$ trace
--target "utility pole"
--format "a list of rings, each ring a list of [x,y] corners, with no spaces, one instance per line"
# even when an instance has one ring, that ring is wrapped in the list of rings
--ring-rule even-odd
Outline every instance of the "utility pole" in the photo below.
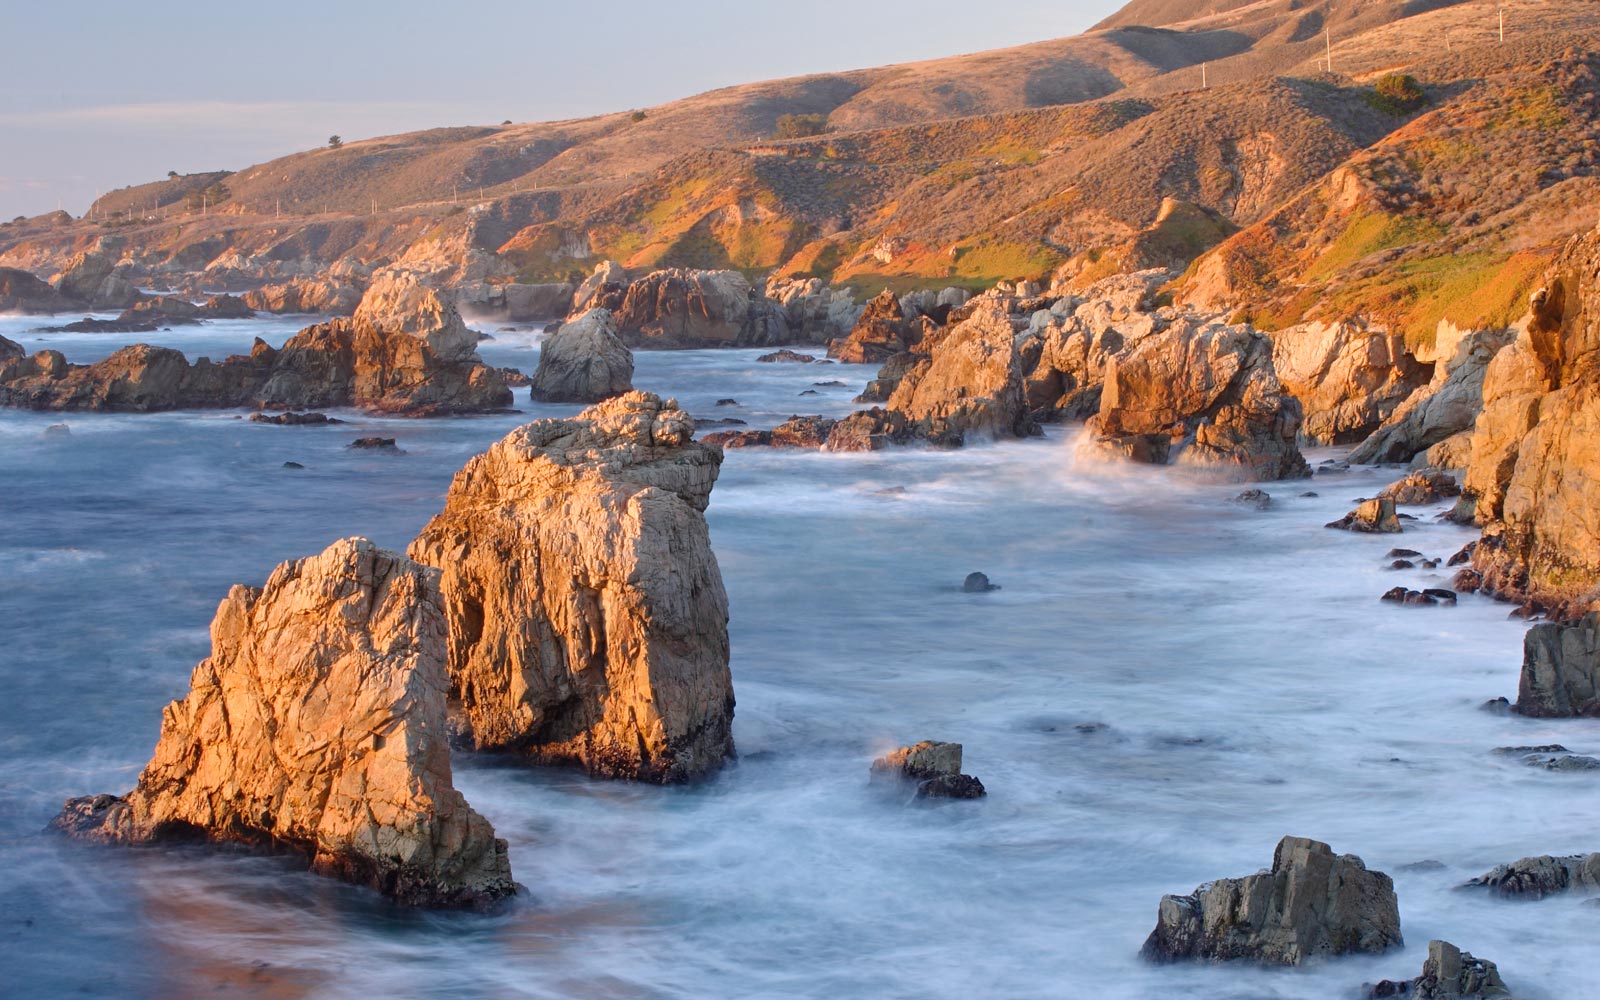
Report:
[[[1499,40],[1502,44],[1505,39],[1505,14],[1504,7],[1502,4],[1499,9]]]
[[[1203,62],[1202,65],[1202,89],[1208,89],[1207,63]]]
[[[1327,69],[1330,75],[1333,73],[1332,65],[1331,46],[1331,27],[1325,26],[1325,35],[1327,58]]]

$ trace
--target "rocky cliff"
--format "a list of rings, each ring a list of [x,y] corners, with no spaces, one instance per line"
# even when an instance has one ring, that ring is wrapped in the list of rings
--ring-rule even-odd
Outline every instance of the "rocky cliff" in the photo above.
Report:
[[[1579,610],[1593,603],[1600,580],[1600,509],[1592,502],[1600,488],[1600,234],[1600,230],[1570,241],[1545,277],[1518,338],[1490,362],[1483,384],[1484,408],[1475,426],[1465,487],[1479,497],[1477,515],[1485,536],[1475,551],[1474,564],[1489,591],[1504,597]]]
[[[188,697],[167,706],[156,751],[131,793],[71,800],[53,825],[76,837],[125,844],[200,838],[304,855],[315,871],[379,890],[403,903],[428,906],[481,907],[515,892],[504,843],[453,787],[446,724],[445,626],[436,573],[362,539],[345,539],[315,557],[281,564],[262,588],[234,586],[211,625],[213,653],[195,668]]]
[[[450,627],[449,669],[474,744],[481,749],[512,751],[539,761],[577,763],[597,775],[660,782],[682,782],[713,772],[732,751],[733,694],[729,669],[727,600],[703,515],[722,460],[720,449],[692,441],[693,422],[674,402],[632,391],[590,408],[571,420],[540,420],[521,427],[466,465],[450,488],[444,511],[430,522],[410,548],[413,559],[439,568]]]
[[[557,332],[546,337],[542,344],[538,367],[532,379],[532,397],[539,401],[595,403],[632,390],[633,355],[618,336],[616,321],[608,309],[594,308],[562,324]]]

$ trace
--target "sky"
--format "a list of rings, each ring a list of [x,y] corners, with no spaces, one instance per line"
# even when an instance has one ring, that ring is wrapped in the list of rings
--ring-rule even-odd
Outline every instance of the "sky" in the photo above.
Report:
[[[755,0],[456,1],[284,0],[246,4],[160,0],[0,0],[9,42],[0,63],[0,220],[64,208],[77,215],[102,191],[179,173],[239,168],[324,143],[331,133],[354,139],[437,126],[560,119],[649,106],[723,85],[946,56],[1076,34],[1122,6],[1125,0],[808,0],[782,4]]]

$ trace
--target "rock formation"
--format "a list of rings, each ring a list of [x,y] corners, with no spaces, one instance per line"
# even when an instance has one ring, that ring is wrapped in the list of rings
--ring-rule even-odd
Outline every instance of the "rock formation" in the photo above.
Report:
[[[1484,408],[1476,425],[1464,488],[1478,496],[1477,520],[1484,526],[1484,539],[1475,552],[1474,563],[1490,593],[1519,601],[1534,600],[1572,614],[1587,608],[1600,578],[1600,508],[1592,500],[1600,491],[1600,230],[1572,240],[1560,254],[1534,298],[1524,331],[1490,363],[1484,382]]]
[[[986,301],[968,318],[944,334],[927,361],[910,370],[898,384],[888,402],[888,409],[902,414],[916,437],[948,443],[960,443],[969,435],[1000,437],[1026,436],[1033,426],[1024,395],[1022,362],[1008,315],[999,304]]]
[[[1354,855],[1335,856],[1327,844],[1288,836],[1278,844],[1271,869],[1241,878],[1229,878],[1207,883],[1188,896],[1165,896],[1160,903],[1158,924],[1144,945],[1143,956],[1154,961],[1251,959],[1265,964],[1299,965],[1311,959],[1359,952],[1378,953],[1402,944],[1397,899],[1389,876],[1370,870]]]
[[[1454,477],[1438,469],[1424,469],[1409,473],[1406,477],[1385,487],[1378,497],[1391,499],[1398,506],[1415,506],[1435,504],[1460,496],[1462,492]]]
[[[1508,1000],[1512,996],[1502,980],[1494,963],[1463,952],[1448,942],[1433,939],[1429,944],[1428,954],[1420,976],[1411,980],[1398,982],[1385,980],[1372,987],[1367,993],[1368,998],[1414,997],[1418,1000]]]
[[[963,748],[959,743],[923,741],[913,745],[902,747],[874,760],[871,767],[872,778],[895,778],[915,783],[917,797],[972,799],[985,797],[986,791],[981,781],[975,777],[961,773]]]
[[[75,254],[66,261],[59,273],[52,278],[51,283],[63,297],[85,303],[90,308],[125,308],[134,304],[141,297],[138,289],[127,276],[127,269],[122,263],[123,242],[115,237],[100,237],[89,249]]]
[[[1325,527],[1363,533],[1401,533],[1402,527],[1396,511],[1394,497],[1380,497],[1364,501],[1355,509],[1339,520],[1328,523]]]
[[[825,344],[848,335],[863,311],[848,289],[832,289],[819,278],[768,279],[764,292],[765,296],[780,307],[789,332],[789,339],[802,342]]]
[[[479,749],[513,751],[542,762],[579,763],[595,775],[677,783],[714,771],[731,752],[732,692],[727,631],[727,601],[703,515],[722,460],[719,448],[692,441],[693,421],[674,402],[633,391],[592,407],[570,420],[538,420],[517,429],[457,473],[442,513],[430,522],[409,550],[414,560],[439,567],[450,628],[449,670],[473,742]]]
[[[53,286],[43,281],[28,271],[12,268],[0,268],[0,313],[51,313],[83,308],[84,304],[65,296]]]
[[[1289,328],[1272,334],[1274,368],[1284,388],[1300,401],[1304,414],[1301,435],[1314,444],[1354,444],[1369,436],[1433,375],[1432,367],[1421,363],[1407,350],[1403,335],[1368,330],[1354,324],[1317,324]]]
[[[1534,900],[1568,892],[1593,893],[1600,892],[1600,852],[1591,854],[1556,857],[1548,855],[1524,858],[1507,865],[1500,865],[1484,875],[1470,881],[1469,886],[1486,888],[1498,896]]]
[[[931,322],[924,322],[921,317],[908,318],[893,291],[886,289],[868,303],[847,336],[831,343],[827,355],[846,363],[882,363],[894,355],[910,351],[919,344]]]
[[[70,801],[53,825],[75,837],[127,844],[198,838],[302,853],[316,871],[382,891],[403,903],[427,906],[483,906],[514,892],[505,844],[452,786],[446,715],[445,631],[436,573],[362,539],[345,539],[315,557],[280,564],[262,589],[234,586],[212,622],[212,654],[195,668],[188,697],[165,708],[159,744],[133,790],[123,797],[100,795]]]
[[[1491,360],[1510,340],[1509,332],[1497,330],[1462,333],[1441,323],[1434,378],[1393,411],[1383,424],[1350,453],[1349,460],[1358,463],[1404,462],[1437,448],[1438,454],[1429,456],[1428,463],[1446,468],[1463,468],[1469,459],[1472,428],[1483,408],[1483,384]]]
[[[1580,620],[1568,623],[1543,623],[1528,629],[1524,641],[1524,655],[1516,711],[1526,716],[1546,718],[1591,717],[1600,718],[1600,613],[1592,612]]]
[[[595,307],[613,308],[620,305],[628,283],[625,269],[616,261],[606,260],[601,262],[574,292],[571,309],[579,315]]]
[[[616,321],[608,310],[596,307],[565,323],[543,341],[538,367],[532,381],[532,398],[539,401],[595,403],[632,390],[633,355],[617,335]]]
[[[1108,362],[1100,412],[1089,424],[1094,441],[1104,449],[1138,461],[1201,468],[1242,480],[1274,480],[1310,476],[1310,471],[1296,444],[1301,412],[1299,403],[1284,390],[1273,369],[1271,340],[1248,328],[1198,324],[1186,318],[1146,337]]]
[[[682,269],[655,271],[630,283],[615,313],[621,338],[631,347],[670,348],[694,348],[776,344],[786,338],[787,327],[783,322],[772,323],[769,311],[753,307],[757,299],[747,279],[737,271],[709,271]]]
[[[448,304],[406,278],[393,285],[373,284],[379,294],[349,319],[338,319],[302,330],[277,351],[258,339],[250,354],[215,363],[201,357],[191,366],[179,351],[139,344],[127,347],[92,365],[70,365],[59,352],[46,351],[0,364],[0,405],[42,410],[154,411],[181,408],[321,408],[353,405],[373,412],[425,416],[491,411],[509,407],[513,398],[497,372],[476,360],[476,337]]]
[[[360,304],[363,296],[360,288],[350,283],[330,278],[296,278],[286,282],[269,285],[243,293],[242,300],[253,310],[277,314],[288,313],[322,314],[336,316],[347,316],[352,314]]]

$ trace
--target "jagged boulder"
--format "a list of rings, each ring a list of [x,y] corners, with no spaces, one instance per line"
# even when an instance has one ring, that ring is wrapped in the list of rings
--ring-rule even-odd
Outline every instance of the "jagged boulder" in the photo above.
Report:
[[[720,448],[692,441],[693,420],[673,402],[633,391],[599,404],[568,420],[539,420],[519,428],[465,466],[450,487],[444,511],[430,522],[409,549],[414,560],[439,567],[450,626],[449,670],[471,740],[480,749],[516,752],[539,762],[579,764],[595,775],[665,783],[692,780],[716,769],[731,752],[732,691],[727,630],[727,600],[703,515],[722,460]]]
[[[276,314],[321,314],[335,316],[349,316],[356,310],[363,298],[361,288],[354,283],[329,277],[317,279],[307,278],[295,278],[285,282],[269,285],[243,293],[242,300],[252,310]]]
[[[615,319],[607,309],[595,308],[566,323],[543,341],[538,367],[532,380],[532,397],[539,401],[593,403],[631,391],[634,362],[631,352],[618,336]]]
[[[1241,480],[1274,480],[1307,477],[1311,473],[1296,444],[1301,416],[1300,403],[1284,390],[1273,369],[1271,340],[1250,328],[1197,323],[1187,317],[1145,337],[1108,361],[1099,414],[1088,423],[1093,441],[1102,449],[1137,461],[1195,467]]]
[[[916,744],[898,748],[874,760],[870,772],[874,779],[895,778],[914,784],[917,798],[977,799],[986,796],[986,791],[980,779],[962,773],[963,746],[959,743],[923,741]]]
[[[894,355],[913,350],[920,342],[928,325],[920,317],[908,318],[899,300],[890,289],[885,290],[869,301],[846,337],[829,343],[828,356],[846,363],[868,364],[884,362]]]
[[[1402,533],[1402,526],[1395,509],[1395,501],[1393,497],[1380,496],[1363,502],[1341,519],[1328,523],[1325,527],[1361,533]]]
[[[1600,230],[1572,240],[1560,254],[1531,303],[1531,311],[1517,340],[1494,357],[1484,380],[1484,409],[1476,424],[1464,487],[1478,496],[1477,521],[1484,526],[1484,541],[1475,552],[1474,567],[1483,577],[1486,591],[1521,602],[1533,600],[1572,615],[1591,607],[1600,577],[1600,506],[1592,501],[1600,492]]]
[[[71,800],[52,825],[76,837],[129,845],[195,838],[297,852],[318,872],[377,889],[405,904],[477,908],[515,892],[504,842],[453,786],[447,736],[445,634],[436,573],[362,539],[344,539],[315,557],[281,564],[261,589],[235,585],[212,621],[212,654],[195,668],[188,697],[167,706],[156,751],[131,793]]]
[[[15,268],[0,267],[0,313],[51,313],[83,308],[85,304],[63,295],[58,289],[27,271]]]
[[[1492,358],[1511,340],[1509,331],[1495,330],[1462,333],[1442,323],[1433,379],[1392,412],[1380,427],[1350,453],[1349,460],[1356,463],[1405,462],[1433,449],[1440,448],[1439,461],[1428,461],[1443,468],[1464,468],[1470,457],[1471,430],[1483,409],[1485,376]]]
[[[1311,959],[1359,952],[1376,954],[1402,944],[1397,898],[1388,875],[1366,869],[1360,857],[1334,854],[1326,843],[1286,836],[1277,846],[1271,869],[1241,878],[1228,878],[1206,883],[1187,896],[1165,896],[1160,903],[1158,924],[1143,946],[1143,957],[1156,962],[1246,959],[1272,965],[1299,965]]]
[[[1533,626],[1525,633],[1523,662],[1516,709],[1519,714],[1540,718],[1600,717],[1600,613],[1591,612],[1580,620],[1567,623],[1544,623]]]
[[[119,238],[99,237],[89,249],[75,254],[68,259],[59,273],[52,278],[51,283],[63,297],[82,302],[92,308],[127,308],[139,300],[141,294],[127,275],[127,267],[122,264],[123,241]]]
[[[749,281],[737,271],[673,269],[652,272],[630,283],[615,311],[620,337],[631,347],[670,348],[694,348],[774,344],[785,339],[786,329],[782,323],[771,325],[768,311],[759,307]]]
[[[1273,366],[1284,388],[1299,400],[1303,408],[1302,436],[1311,443],[1343,445],[1359,442],[1379,428],[1413,393],[1432,378],[1433,366],[1421,363],[1407,348],[1402,334],[1368,330],[1354,323],[1311,323],[1273,333]]]
[[[1396,997],[1412,997],[1418,1000],[1508,1000],[1512,995],[1501,978],[1495,963],[1463,952],[1448,942],[1432,940],[1420,977],[1406,981],[1383,981],[1370,988],[1366,995],[1373,1000]]]
[[[791,339],[803,342],[825,344],[848,335],[864,309],[856,303],[849,289],[832,289],[819,278],[772,278],[765,284],[764,295],[780,307]]]
[[[1462,491],[1455,478],[1448,473],[1438,469],[1424,469],[1412,472],[1402,479],[1387,486],[1379,493],[1379,497],[1392,499],[1397,506],[1415,506],[1441,503],[1449,499],[1461,496]]]
[[[576,315],[597,307],[612,308],[619,306],[628,282],[625,269],[616,261],[604,259],[578,287],[572,297],[571,308]]]
[[[1547,855],[1524,858],[1509,864],[1498,866],[1484,875],[1470,881],[1468,886],[1486,888],[1497,896],[1534,900],[1569,892],[1592,894],[1600,891],[1600,853],[1556,857]]]
[[[1008,315],[1000,304],[986,301],[967,319],[942,336],[928,360],[905,373],[888,401],[888,409],[902,414],[916,437],[955,444],[972,435],[1002,438],[1027,435],[1034,428],[1024,394],[1022,361]]]

